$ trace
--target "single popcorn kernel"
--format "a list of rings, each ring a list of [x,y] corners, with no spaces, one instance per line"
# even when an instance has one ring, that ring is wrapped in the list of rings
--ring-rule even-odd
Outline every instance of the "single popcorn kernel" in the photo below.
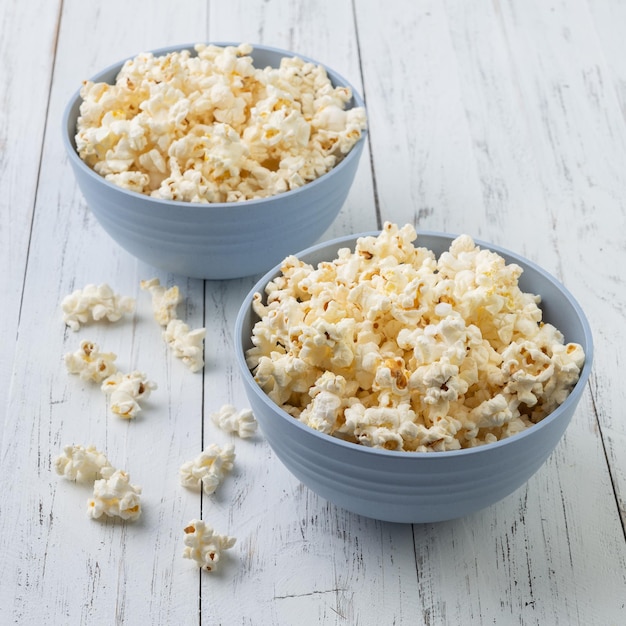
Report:
[[[189,368],[193,372],[200,371],[204,366],[203,347],[206,334],[206,328],[201,328],[190,330],[188,325],[178,319],[171,319],[163,333],[164,339],[171,349],[174,355],[182,360]]]
[[[242,409],[238,411],[233,405],[225,404],[218,411],[211,413],[211,419],[220,429],[237,434],[240,438],[248,438],[253,436],[257,429],[258,424],[251,409]]]
[[[467,234],[457,237],[437,259],[432,251],[413,245],[418,235],[410,224],[403,227],[387,222],[378,236],[359,237],[354,250],[340,249],[335,260],[322,262],[315,268],[290,255],[282,264],[280,274],[268,283],[264,293],[253,296],[252,307],[260,319],[253,327],[252,346],[246,353],[246,361],[257,383],[276,404],[307,426],[350,442],[377,448],[422,452],[452,450],[490,443],[514,435],[540,421],[564,401],[578,380],[586,356],[580,344],[564,344],[564,337],[553,325],[543,322],[539,296],[522,292],[517,283],[523,269],[491,251],[479,248]]]
[[[214,493],[226,474],[232,470],[235,457],[234,447],[231,443],[221,448],[215,444],[211,444],[196,457],[196,458],[183,464],[179,471],[181,484],[189,489],[202,489],[207,496]]]
[[[105,455],[97,450],[94,446],[70,445],[64,447],[63,453],[54,460],[55,472],[69,480],[75,480],[82,483],[91,482],[103,477],[103,472],[109,471],[112,467]]]
[[[111,468],[102,469],[102,478],[95,481],[94,486],[93,496],[88,502],[87,510],[90,517],[96,520],[104,515],[111,517],[119,517],[125,520],[135,521],[141,516],[141,504],[140,500],[141,488],[131,484],[129,475],[124,471]]]
[[[112,412],[122,418],[127,419],[133,419],[141,409],[138,401],[149,397],[152,391],[157,388],[157,384],[147,379],[146,375],[142,372],[138,371],[134,371],[129,374],[125,374],[118,372],[105,379],[102,383],[101,388],[104,393],[110,396],[110,407]]]
[[[117,372],[117,368],[114,362],[117,358],[115,354],[111,353],[101,353],[98,345],[92,342],[86,340],[81,342],[79,349],[73,353],[68,353],[63,357],[69,374],[77,374],[83,380],[97,382],[101,382],[106,378]]]
[[[170,321],[176,318],[176,308],[181,300],[179,289],[176,285],[168,289],[160,285],[159,278],[154,278],[149,280],[144,280],[140,282],[141,289],[149,292],[152,297],[152,305],[155,319],[159,325],[166,327]]]
[[[183,557],[194,560],[200,568],[210,572],[214,572],[218,569],[222,554],[222,552],[233,547],[237,538],[218,534],[211,527],[201,520],[193,519],[184,529],[184,546]]]
[[[115,294],[108,284],[104,283],[100,285],[87,284],[83,289],[76,290],[62,300],[61,306],[63,313],[63,321],[74,331],[79,330],[81,324],[86,324],[91,318],[95,321],[106,319],[111,322],[116,322],[126,313],[132,313],[135,308],[135,299]]]

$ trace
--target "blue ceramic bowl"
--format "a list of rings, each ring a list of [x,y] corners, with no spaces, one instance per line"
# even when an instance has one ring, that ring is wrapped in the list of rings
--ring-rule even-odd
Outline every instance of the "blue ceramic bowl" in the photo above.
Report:
[[[175,274],[204,279],[228,279],[262,273],[291,253],[311,245],[323,234],[335,219],[344,203],[354,178],[365,141],[365,133],[345,158],[331,171],[300,188],[267,198],[243,202],[202,204],[154,199],[146,195],[126,190],[107,181],[84,163],[78,156],[74,139],[81,98],[78,91],[66,106],[62,123],[63,142],[79,187],[89,207],[105,230],[116,242],[133,255],[149,264]],[[278,67],[281,57],[295,57],[295,53],[255,44],[252,56],[256,67]],[[325,69],[334,86],[349,86],[354,96],[349,106],[364,106],[362,98],[350,84],[330,68]],[[112,83],[125,61],[121,61],[94,76],[92,81]],[[193,44],[153,50],[155,56],[185,49],[193,50]],[[219,42],[220,46],[239,44]],[[317,62],[298,54],[303,60]]]
[[[235,324],[235,350],[249,403],[271,448],[290,472],[309,488],[327,500],[354,513],[385,521],[409,523],[436,522],[460,517],[489,506],[509,495],[522,485],[542,466],[561,438],[583,393],[592,367],[593,345],[590,327],[582,310],[570,293],[552,276],[533,263],[513,253],[476,240],[481,247],[498,252],[509,263],[518,263],[524,270],[519,282],[522,290],[542,295],[543,319],[553,324],[564,334],[566,342],[578,342],[586,353],[586,360],[578,382],[564,403],[539,423],[518,434],[495,443],[465,450],[423,453],[391,451],[360,446],[316,431],[299,422],[277,406],[256,383],[246,364],[245,353],[251,346],[252,328],[258,319],[251,306],[253,293],[264,293],[264,286],[279,273],[279,265],[261,278],[244,300]],[[334,259],[339,248],[354,247],[359,234],[316,245],[296,255],[302,260],[313,264]],[[455,236],[439,233],[420,233],[416,244],[433,250],[437,256],[448,248]]]

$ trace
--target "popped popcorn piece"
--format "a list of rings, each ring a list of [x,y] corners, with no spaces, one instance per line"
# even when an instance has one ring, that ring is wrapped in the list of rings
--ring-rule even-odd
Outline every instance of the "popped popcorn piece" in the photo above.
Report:
[[[235,433],[242,438],[248,438],[253,436],[257,430],[258,424],[251,409],[242,409],[238,411],[235,406],[229,404],[225,404],[217,411],[212,413],[210,417],[215,424],[222,430]]]
[[[202,520],[192,519],[184,529],[184,544],[183,557],[194,560],[200,568],[205,569],[210,572],[217,571],[222,552],[233,547],[236,542],[236,538],[229,536],[217,534],[212,527],[208,525]]]
[[[165,199],[194,202],[233,202],[270,196],[299,187],[319,177],[339,163],[358,141],[367,125],[365,110],[361,107],[348,108],[353,95],[348,87],[334,87],[324,68],[296,57],[283,59],[278,68],[254,68],[250,44],[223,47],[197,44],[194,57],[188,50],[158,56],[145,52],[126,62],[112,85],[85,81],[81,89],[82,100],[75,139],[79,156],[93,169],[112,183],[131,190]]]
[[[181,484],[186,487],[198,490],[202,488],[205,494],[209,495],[215,492],[222,481],[226,473],[231,471],[234,464],[235,454],[233,444],[228,444],[222,448],[215,444],[211,444],[193,460],[184,463],[179,470]]]
[[[104,454],[100,452],[92,445],[86,447],[81,445],[68,445],[64,447],[62,454],[55,458],[54,462],[55,472],[69,480],[75,480],[79,482],[92,482],[102,477],[112,466]]]
[[[110,376],[102,382],[101,388],[104,393],[110,396],[110,407],[112,412],[122,418],[127,419],[133,419],[141,409],[138,401],[142,399],[147,399],[153,390],[157,389],[157,384],[155,382],[148,380],[144,373],[136,370],[128,374],[118,372]]]
[[[104,283],[99,285],[89,284],[82,289],[78,289],[63,299],[61,304],[64,323],[74,331],[78,331],[81,324],[85,324],[92,319],[96,321],[106,318],[109,322],[117,322],[125,313],[132,313],[136,307],[134,298],[115,294],[108,284]]]
[[[299,416],[299,420],[314,429],[328,434],[336,430],[341,410],[344,406],[344,400],[346,393],[347,382],[343,376],[337,375],[330,371],[325,371],[318,379],[308,392],[312,400],[302,411]]]
[[[176,306],[180,303],[181,298],[178,286],[175,285],[168,289],[161,286],[159,278],[155,278],[148,280],[144,280],[139,283],[142,290],[149,291],[152,297],[152,304],[155,320],[162,326],[166,327],[170,321],[176,318]]]
[[[83,380],[97,382],[101,382],[106,378],[117,372],[117,367],[114,362],[117,357],[114,353],[101,353],[98,344],[84,340],[77,351],[65,354],[64,360],[69,373],[78,375]]]
[[[188,325],[179,319],[171,319],[163,333],[164,340],[167,342],[176,357],[181,359],[189,368],[192,372],[196,372],[204,368],[203,347],[204,339],[206,335],[206,328],[201,328],[190,330]]]
[[[103,515],[110,517],[119,517],[125,520],[135,521],[141,516],[141,506],[140,495],[142,490],[139,486],[131,484],[129,475],[125,471],[112,468],[106,468],[101,471],[103,477],[94,483],[93,496],[88,502],[88,515],[96,520]]]
[[[410,224],[401,228],[388,222],[378,236],[359,237],[354,250],[340,249],[335,260],[311,266],[290,255],[283,261],[280,274],[265,286],[265,295],[255,294],[251,306],[260,319],[255,325],[246,359],[258,385],[290,415],[317,430],[363,445],[397,450],[422,451],[452,450],[486,444],[515,434],[537,423],[563,402],[579,378],[585,357],[582,347],[574,343],[564,344],[564,337],[553,325],[543,322],[539,295],[521,292],[518,283],[523,268],[507,262],[495,252],[479,248],[467,234],[456,238],[438,260],[430,250],[413,245],[418,235]]]

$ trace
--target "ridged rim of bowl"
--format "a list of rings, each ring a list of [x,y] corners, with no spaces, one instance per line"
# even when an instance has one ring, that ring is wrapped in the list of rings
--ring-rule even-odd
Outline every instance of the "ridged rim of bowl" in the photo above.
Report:
[[[323,182],[328,177],[340,173],[352,159],[359,157],[355,147],[367,139],[368,128],[363,130],[360,138],[347,155],[335,166],[321,176],[298,188],[263,198],[233,202],[207,203],[180,201],[156,198],[115,185],[98,174],[79,157],[75,144],[75,126],[73,135],[70,130],[70,115],[73,108],[81,99],[79,87],[65,106],[62,118],[62,136],[64,145],[69,158],[89,176],[115,191],[128,194],[133,197],[166,204],[180,209],[204,211],[211,210],[217,211],[242,207],[251,208],[262,205],[279,197],[288,198]],[[305,61],[324,67],[333,85],[340,84],[351,89],[355,107],[365,107],[365,103],[359,91],[341,75],[326,65],[307,56],[276,47],[259,44],[250,44],[254,50],[260,50],[291,57],[297,57]],[[149,53],[158,56],[178,51],[188,50],[195,55],[194,46],[198,43],[223,47],[228,46],[238,46],[241,42],[195,42],[142,51],[109,65],[92,76],[88,80],[101,83],[101,77],[114,70],[119,71],[125,62],[140,54]]]
[[[508,257],[507,263],[518,262],[534,270],[543,276],[566,297],[574,310],[582,326],[585,344],[585,362],[577,382],[564,402],[540,422],[514,435],[496,442],[474,447],[457,450],[421,452],[389,450],[380,448],[373,448],[342,440],[334,436],[319,432],[300,422],[272,401],[256,382],[246,363],[242,339],[243,319],[251,308],[252,298],[255,292],[265,295],[264,287],[280,271],[281,263],[264,274],[255,284],[245,297],[239,311],[235,322],[234,335],[236,358],[243,376],[247,379],[249,386],[262,401],[269,404],[279,418],[308,434],[355,453],[401,459],[431,459],[436,462],[454,457],[481,454],[536,435],[554,421],[573,404],[579,403],[578,397],[584,390],[592,370],[594,349],[591,328],[581,306],[568,289],[550,273],[531,260],[500,246],[477,239],[473,239],[476,245]],[[337,238],[316,244],[293,255],[299,258],[314,253],[326,247],[335,247],[345,243],[356,243],[357,238],[379,235],[381,231],[368,231]],[[419,246],[419,236],[428,236],[444,238],[451,241],[459,235],[436,231],[420,231],[415,245]]]

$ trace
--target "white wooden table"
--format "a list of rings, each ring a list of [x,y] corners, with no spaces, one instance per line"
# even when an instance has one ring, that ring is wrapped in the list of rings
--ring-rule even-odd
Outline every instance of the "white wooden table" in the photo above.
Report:
[[[150,624],[295,625],[488,624],[626,625],[626,386],[624,382],[626,331],[626,4],[618,0],[305,0],[152,1],[4,0],[0,5],[0,226],[0,624],[66,625]],[[594,374],[564,439],[546,465],[523,487],[499,504],[466,518],[441,524],[397,525],[357,517],[323,501],[298,483],[281,465],[262,438],[236,442],[237,466],[214,497],[202,497],[179,487],[177,468],[209,442],[226,443],[231,437],[214,429],[207,416],[226,402],[246,405],[232,350],[232,329],[239,303],[255,279],[205,282],[167,275],[137,261],[111,241],[86,208],[62,150],[60,124],[63,107],[83,79],[119,59],[161,46],[210,40],[262,43],[296,51],[332,66],[361,90],[369,108],[370,134],[354,187],[341,213],[324,238],[379,228],[384,220],[415,224],[418,229],[466,233],[522,253],[557,275],[579,300],[591,321],[596,344]],[[90,521],[84,507],[91,490],[56,476],[52,461],[68,443],[94,444],[143,488],[144,515],[138,524]],[[160,386],[139,418],[130,423],[109,415],[100,391],[67,374],[61,358],[85,337],[116,353],[120,368],[145,370]],[[187,300],[180,314],[193,326],[207,327],[205,371],[194,375],[168,354],[138,281],[154,276],[180,287]],[[96,324],[74,333],[64,327],[58,303],[74,289],[102,281],[139,300],[136,315],[115,325]],[[219,573],[207,575],[181,556],[184,525],[199,516],[238,540]]]

